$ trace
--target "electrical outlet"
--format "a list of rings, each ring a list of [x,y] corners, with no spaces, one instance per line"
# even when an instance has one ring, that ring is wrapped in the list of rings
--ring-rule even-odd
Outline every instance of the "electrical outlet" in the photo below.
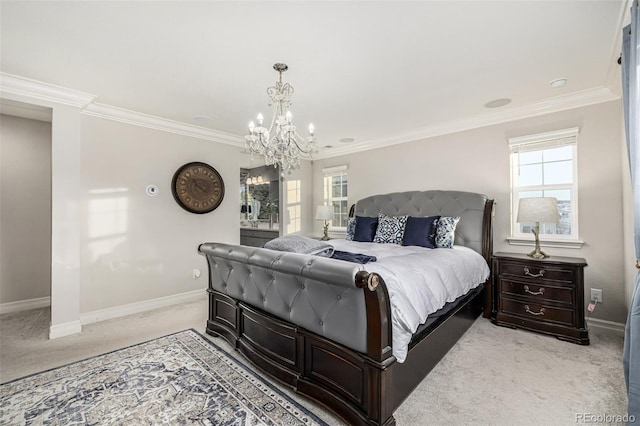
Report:
[[[591,299],[592,301],[596,301],[600,303],[603,303],[603,299],[602,290],[600,289],[596,289],[592,288],[591,291]]]
[[[193,271],[192,275],[193,279],[198,279],[200,277],[201,273],[202,272],[198,269],[193,269]]]

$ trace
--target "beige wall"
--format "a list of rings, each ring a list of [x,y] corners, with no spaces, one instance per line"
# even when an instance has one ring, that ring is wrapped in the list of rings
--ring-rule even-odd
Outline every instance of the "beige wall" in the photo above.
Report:
[[[4,115],[0,115],[0,304],[47,297],[51,294],[51,123]]]
[[[239,149],[231,146],[88,116],[82,116],[82,181],[80,259],[81,300],[79,312],[83,313],[206,288],[208,276],[205,259],[197,253],[198,244],[209,241],[239,244]],[[225,197],[221,205],[211,213],[201,215],[189,213],[177,205],[172,196],[170,185],[173,174],[181,165],[193,161],[201,161],[212,165],[221,175],[225,184]],[[155,198],[145,195],[145,187],[150,184],[158,185],[159,193]],[[192,279],[192,270],[198,268],[202,273],[199,279]]]
[[[586,269],[585,300],[591,287],[602,288],[604,301],[594,313],[592,317],[622,323],[626,321],[625,290],[623,264],[624,257],[621,158],[621,102],[616,101],[427,139],[329,159],[315,161],[313,167],[314,205],[322,203],[322,168],[347,163],[349,178],[349,204],[369,195],[399,191],[434,189],[460,190],[484,193],[497,201],[494,228],[494,251],[528,252],[529,247],[511,246],[506,240],[510,233],[510,183],[508,138],[572,127],[580,127],[578,139],[579,229],[580,237],[585,243],[582,249],[547,248],[550,255],[584,257],[590,265]],[[320,226],[316,224],[315,233],[320,234]]]

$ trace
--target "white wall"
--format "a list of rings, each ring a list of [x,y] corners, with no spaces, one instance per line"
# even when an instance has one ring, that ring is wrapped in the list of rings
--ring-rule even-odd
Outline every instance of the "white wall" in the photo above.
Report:
[[[604,304],[598,306],[592,317],[622,323],[626,321],[625,290],[623,264],[623,223],[620,131],[622,117],[621,102],[615,101],[591,106],[427,139],[329,159],[315,161],[313,167],[314,205],[322,203],[322,168],[347,163],[349,180],[349,204],[369,195],[399,191],[437,189],[458,190],[484,193],[497,201],[494,225],[494,251],[527,252],[530,247],[510,246],[506,240],[510,233],[510,182],[508,138],[578,126],[580,130],[578,138],[579,225],[580,239],[586,242],[582,249],[547,248],[548,254],[560,256],[584,257],[590,265],[585,270],[585,300],[591,287],[602,288],[604,296]],[[320,226],[315,224],[315,233],[320,234]]]
[[[52,128],[51,123],[4,115],[0,115],[0,304],[50,297],[51,293],[51,166]]]
[[[239,244],[239,149],[232,146],[126,124],[90,116],[82,116],[82,152],[81,159],[82,183],[80,253],[81,298],[80,312],[84,313],[187,292],[206,288],[208,275],[205,258],[197,253],[198,244],[211,241]],[[211,213],[200,215],[186,212],[174,201],[170,187],[173,174],[181,165],[192,161],[199,161],[211,164],[221,175],[225,184],[225,198],[219,207]],[[145,187],[150,184],[158,185],[159,193],[155,198],[145,195]],[[201,269],[202,275],[197,281],[192,278],[192,269]]]

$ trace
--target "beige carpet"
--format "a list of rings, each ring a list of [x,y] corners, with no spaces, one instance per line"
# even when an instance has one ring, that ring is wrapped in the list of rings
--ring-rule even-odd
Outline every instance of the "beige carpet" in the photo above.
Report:
[[[622,337],[591,333],[591,346],[580,346],[538,334],[495,326],[485,319],[479,319],[395,413],[398,425],[575,425],[578,414],[623,415],[626,411],[626,398],[622,369]],[[0,315],[0,383],[6,381],[189,328],[193,328],[204,334],[207,304],[204,298],[199,302],[183,304],[85,326],[81,334],[48,341],[49,309],[41,309],[18,313]],[[318,406],[288,391],[291,396],[330,424],[341,424],[336,418]],[[230,347],[221,339],[210,338],[230,352]],[[242,361],[247,362],[237,353],[233,354]]]

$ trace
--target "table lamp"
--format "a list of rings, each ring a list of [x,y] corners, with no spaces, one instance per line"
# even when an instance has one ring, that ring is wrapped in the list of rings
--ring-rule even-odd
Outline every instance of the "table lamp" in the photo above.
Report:
[[[324,231],[323,235],[321,239],[323,241],[329,240],[328,231],[329,221],[333,219],[334,209],[332,205],[322,205],[317,207],[315,220],[324,220]]]
[[[538,259],[550,257],[540,249],[539,234],[539,226],[540,222],[545,223],[559,223],[559,216],[556,198],[550,197],[533,197],[531,198],[520,198],[519,202],[517,219],[515,220],[519,223],[536,223],[532,231],[535,237],[535,249],[526,255]]]

